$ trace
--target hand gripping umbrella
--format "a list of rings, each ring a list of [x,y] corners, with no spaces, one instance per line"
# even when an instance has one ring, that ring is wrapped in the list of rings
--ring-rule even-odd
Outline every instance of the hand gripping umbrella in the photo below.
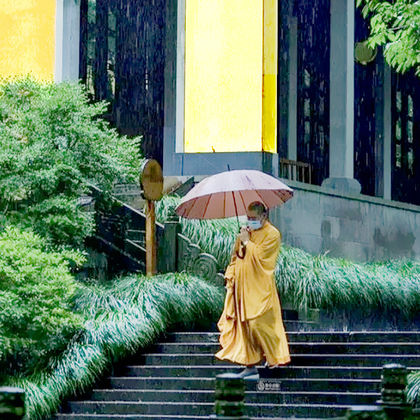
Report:
[[[253,202],[257,201],[261,202],[269,209],[282,204],[288,200],[293,196],[293,190],[279,180],[269,175],[257,170],[233,170],[220,173],[206,178],[189,191],[183,198],[176,209],[176,213],[182,217],[192,219],[215,219],[232,217],[242,215],[246,215],[248,206]]]

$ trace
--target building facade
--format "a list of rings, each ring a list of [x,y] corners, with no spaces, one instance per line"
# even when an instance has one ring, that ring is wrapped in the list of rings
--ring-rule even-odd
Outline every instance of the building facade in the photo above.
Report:
[[[137,0],[108,0],[96,3],[81,0],[80,77],[85,80],[98,100],[106,97],[112,104],[111,118],[122,131],[129,134],[143,133],[145,154],[161,160],[166,175],[206,175],[231,168],[257,168],[273,174],[343,191],[420,204],[419,142],[420,82],[413,74],[399,75],[387,66],[380,50],[365,58],[356,56],[368,36],[368,25],[352,0],[257,0],[214,0],[206,2],[195,0],[157,0],[146,4]]]
[[[21,0],[13,6],[0,1],[0,18],[5,29],[0,40],[0,77],[31,72],[42,79],[59,81],[82,79],[93,99],[109,101],[109,112],[105,115],[123,134],[143,136],[143,153],[162,162],[165,175],[185,176],[208,175],[229,169],[254,168],[291,180],[297,198],[271,215],[288,243],[315,253],[328,252],[335,256],[347,256],[360,261],[406,256],[414,259],[420,256],[420,80],[413,74],[397,74],[384,61],[382,52],[369,50],[364,42],[368,36],[368,25],[355,5],[355,0],[192,0]]]

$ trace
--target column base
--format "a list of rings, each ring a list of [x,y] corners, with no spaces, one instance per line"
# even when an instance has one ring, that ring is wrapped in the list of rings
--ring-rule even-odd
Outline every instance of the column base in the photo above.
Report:
[[[361,186],[359,182],[354,178],[340,177],[331,177],[326,179],[322,182],[321,186],[327,188],[332,189],[338,192],[348,194],[360,194],[361,190]]]
[[[228,165],[231,170],[242,169],[253,169],[262,171],[270,174],[274,176],[278,176],[278,154],[267,152],[226,152],[204,153],[169,153],[170,148],[164,156],[163,169],[164,176],[184,176],[188,175],[193,176],[203,175],[207,176],[228,170]]]

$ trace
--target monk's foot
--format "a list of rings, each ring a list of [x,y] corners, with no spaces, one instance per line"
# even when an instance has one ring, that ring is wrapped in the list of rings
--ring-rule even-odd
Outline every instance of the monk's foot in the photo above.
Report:
[[[264,364],[264,368],[273,369],[282,367],[286,366],[284,364],[282,365],[278,364],[280,365],[275,365],[271,366],[267,363],[269,362],[265,362]]]
[[[259,378],[259,374],[257,369],[254,365],[253,367],[247,367],[242,371],[239,374],[239,376],[245,379],[254,379],[258,380]]]

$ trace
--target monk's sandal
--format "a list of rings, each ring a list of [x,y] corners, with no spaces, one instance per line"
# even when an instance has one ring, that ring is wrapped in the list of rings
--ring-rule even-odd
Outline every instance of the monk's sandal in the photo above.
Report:
[[[278,366],[270,366],[266,361],[264,364],[264,368],[273,369],[274,369]]]
[[[255,366],[251,368],[247,367],[242,371],[239,374],[239,376],[245,379],[259,379],[259,374],[257,369]]]

